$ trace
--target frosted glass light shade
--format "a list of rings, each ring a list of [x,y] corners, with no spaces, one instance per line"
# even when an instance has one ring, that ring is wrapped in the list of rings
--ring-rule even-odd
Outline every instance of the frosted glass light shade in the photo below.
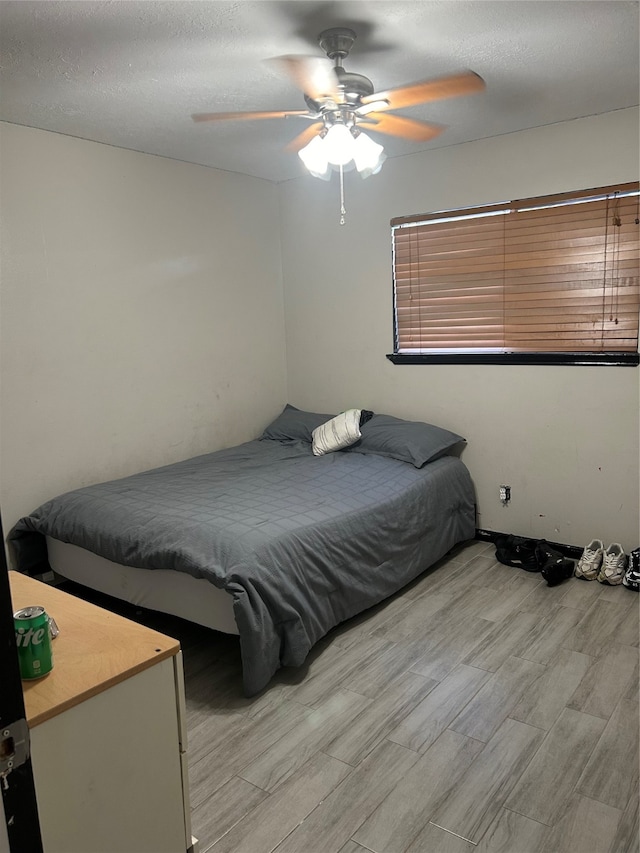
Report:
[[[353,141],[353,157],[357,170],[361,173],[374,174],[380,170],[383,160],[383,146],[375,142],[365,134],[361,132],[357,135]]]
[[[339,166],[348,164],[353,158],[353,149],[355,141],[348,128],[343,124],[336,124],[331,127],[325,137],[324,142],[326,154],[329,163]]]
[[[323,178],[327,177],[329,173],[329,163],[324,142],[324,138],[319,135],[313,138],[309,143],[298,152],[298,155],[308,170],[313,176]]]
[[[383,162],[385,158],[383,146],[373,141],[370,137],[354,128],[350,128],[343,124],[336,124],[315,137],[297,153],[311,175],[327,180],[330,178],[332,166],[356,168],[363,178],[380,171]]]

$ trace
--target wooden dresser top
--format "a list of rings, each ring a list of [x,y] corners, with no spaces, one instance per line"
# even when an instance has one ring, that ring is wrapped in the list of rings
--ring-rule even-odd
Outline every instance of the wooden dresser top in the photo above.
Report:
[[[52,642],[54,665],[52,672],[39,679],[22,682],[28,725],[33,727],[51,718],[166,658],[176,655],[180,649],[179,641],[19,573],[9,571],[13,612],[27,606],[36,605],[43,606],[48,614],[54,618],[60,630],[59,636]]]

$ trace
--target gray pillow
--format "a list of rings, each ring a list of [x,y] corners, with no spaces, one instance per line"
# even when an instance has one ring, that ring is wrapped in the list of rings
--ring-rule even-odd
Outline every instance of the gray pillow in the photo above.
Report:
[[[304,411],[287,404],[282,413],[264,430],[261,439],[305,441],[312,444],[312,431],[335,416],[331,414],[324,414]]]
[[[463,437],[453,432],[428,423],[408,421],[390,416],[377,414],[361,426],[361,440],[347,449],[346,452],[369,453],[393,458],[411,463],[417,468],[446,454],[456,445],[465,441]]]

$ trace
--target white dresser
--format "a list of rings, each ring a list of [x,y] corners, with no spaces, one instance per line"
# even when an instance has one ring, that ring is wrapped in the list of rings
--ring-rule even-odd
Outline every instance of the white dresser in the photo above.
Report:
[[[23,681],[27,722],[30,729],[32,763],[45,853],[197,853],[197,842],[191,838],[182,658],[178,641],[16,572],[10,572],[13,611],[29,605],[42,605],[57,623],[61,634],[53,641],[54,667],[50,674],[35,681]]]

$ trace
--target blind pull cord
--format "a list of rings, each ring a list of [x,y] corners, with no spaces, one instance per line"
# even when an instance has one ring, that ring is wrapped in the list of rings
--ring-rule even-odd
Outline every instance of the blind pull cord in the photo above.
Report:
[[[612,215],[612,223],[613,229],[611,275],[611,308],[609,320],[617,325],[619,321],[618,316],[619,288],[620,274],[619,264],[620,244],[620,230],[622,225],[619,208],[619,197],[615,193]]]

